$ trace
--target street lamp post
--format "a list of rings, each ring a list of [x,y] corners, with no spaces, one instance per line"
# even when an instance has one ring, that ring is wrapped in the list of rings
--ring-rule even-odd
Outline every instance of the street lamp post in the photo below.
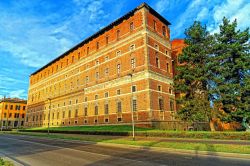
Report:
[[[133,141],[135,141],[135,130],[134,117],[133,102],[133,92],[132,79],[133,75],[132,74],[128,74],[129,77],[130,75],[131,81],[131,112],[132,126],[132,133]]]
[[[48,130],[47,131],[49,136],[50,132],[50,119],[51,105],[51,98],[48,98],[49,102],[49,108],[48,121]]]
[[[1,132],[3,129],[3,115],[2,117],[4,105],[2,103],[1,110]]]

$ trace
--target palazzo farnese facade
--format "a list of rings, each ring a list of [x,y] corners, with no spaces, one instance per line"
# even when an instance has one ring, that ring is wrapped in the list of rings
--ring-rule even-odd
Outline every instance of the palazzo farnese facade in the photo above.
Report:
[[[144,3],[75,46],[35,72],[31,74],[28,96],[28,106],[25,124],[28,127],[48,126],[48,122],[52,126],[88,125],[101,124],[107,124],[130,123],[132,110],[134,114],[134,119],[137,123],[157,121],[169,121],[174,120],[173,115],[176,111],[175,96],[171,86],[173,82],[173,64],[171,53],[170,32],[169,27],[170,23],[145,3]]]

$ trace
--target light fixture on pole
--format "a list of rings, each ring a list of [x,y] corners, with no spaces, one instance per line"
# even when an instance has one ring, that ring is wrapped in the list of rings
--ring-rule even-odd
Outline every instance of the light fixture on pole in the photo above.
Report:
[[[132,79],[133,75],[132,74],[128,74],[129,77],[130,75],[131,81],[131,114],[132,128],[132,133],[133,141],[135,141],[135,131],[134,116],[133,101],[133,92]]]

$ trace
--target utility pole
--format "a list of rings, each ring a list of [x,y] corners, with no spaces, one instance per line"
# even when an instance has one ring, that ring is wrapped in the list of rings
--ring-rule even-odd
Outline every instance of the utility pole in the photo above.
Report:
[[[49,102],[49,108],[48,121],[48,132],[47,130],[49,136],[50,132],[50,119],[51,105],[51,98],[48,98]]]
[[[132,79],[133,75],[132,74],[128,74],[129,77],[130,75],[131,81],[131,114],[132,128],[132,133],[133,141],[135,141],[135,131],[134,116],[133,101],[133,88]]]

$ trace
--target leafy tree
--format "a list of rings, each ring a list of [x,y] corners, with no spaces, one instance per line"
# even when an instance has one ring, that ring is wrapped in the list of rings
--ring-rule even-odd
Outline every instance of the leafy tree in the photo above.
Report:
[[[180,63],[177,67],[177,74],[174,79],[174,85],[176,92],[180,93],[180,97],[176,99],[178,104],[179,104],[180,108],[177,113],[177,116],[181,119],[187,121],[210,121],[212,116],[212,110],[210,106],[210,97],[208,89],[209,87],[209,80],[208,82],[209,74],[209,64],[209,57],[211,52],[211,48],[213,39],[209,34],[205,26],[202,26],[200,22],[195,22],[190,28],[185,31],[185,42],[187,45],[179,56],[178,59]]]
[[[250,73],[249,34],[249,29],[243,30],[245,31],[236,30],[237,26],[237,22],[235,19],[232,23],[227,19],[223,17],[223,22],[220,26],[220,32],[214,35],[215,39],[213,49],[213,55],[211,59],[210,67],[212,76],[211,79],[214,85],[210,92],[213,94],[213,101],[219,105],[221,105],[223,112],[222,120],[229,121],[242,121],[243,117],[247,117],[250,118]]]

